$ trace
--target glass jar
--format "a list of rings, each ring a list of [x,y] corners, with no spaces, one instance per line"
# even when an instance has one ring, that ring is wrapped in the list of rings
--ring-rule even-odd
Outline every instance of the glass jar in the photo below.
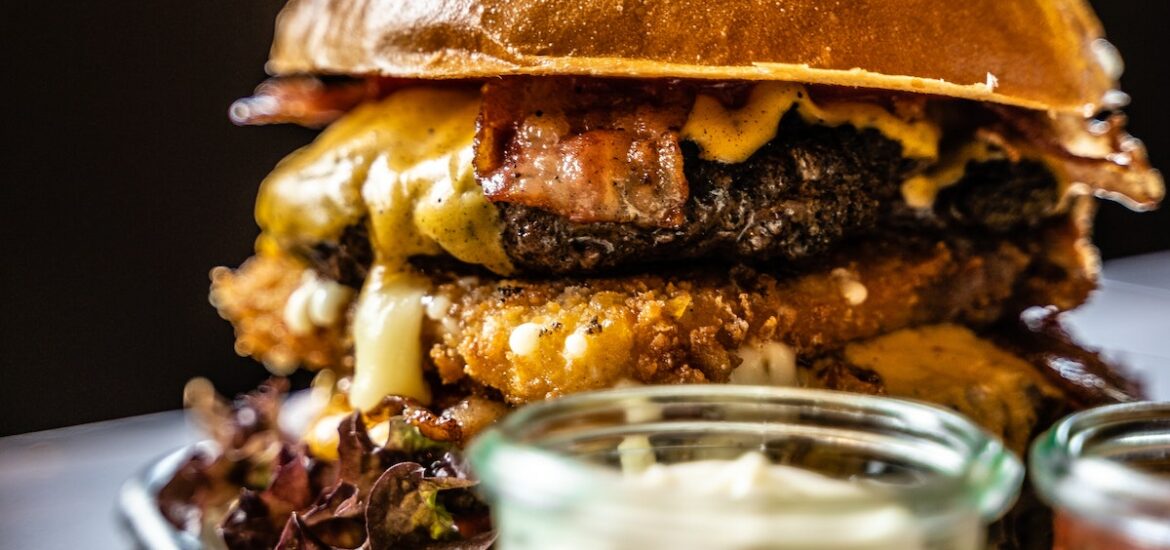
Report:
[[[1081,412],[1062,419],[1035,442],[1031,451],[1031,478],[1041,498],[1054,508],[1055,550],[1170,550],[1170,403],[1147,402],[1107,406]]]
[[[774,387],[719,385],[641,386],[575,395],[520,408],[473,442],[468,453],[492,507],[502,549],[754,549],[825,548],[982,549],[987,525],[1002,515],[1015,500],[1024,474],[1020,462],[994,438],[958,414],[921,403],[840,392]],[[764,490],[734,496],[723,490],[698,495],[683,484],[650,490],[634,470],[700,464],[727,464],[747,453],[759,453],[770,464],[790,466],[839,486],[825,493],[778,494]],[[726,471],[686,481],[707,486]],[[865,490],[839,491],[841,484]]]

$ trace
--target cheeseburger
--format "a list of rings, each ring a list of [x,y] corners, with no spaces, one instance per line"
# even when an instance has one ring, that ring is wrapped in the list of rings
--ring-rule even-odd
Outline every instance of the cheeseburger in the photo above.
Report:
[[[274,433],[277,382],[229,407],[195,388],[188,397],[203,409],[224,451],[194,458],[165,492],[164,509],[176,524],[209,526],[232,547],[489,546],[491,530],[456,451],[467,439],[513,407],[571,393],[630,384],[731,383],[805,386],[924,399],[961,411],[1021,452],[1033,434],[1073,408],[1137,398],[1141,389],[1064,336],[1056,316],[1083,303],[1094,287],[1098,260],[1088,237],[1096,196],[1139,210],[1155,208],[1165,191],[1140,142],[1125,133],[1119,59],[1087,4],[1075,0],[823,2],[545,1],[292,0],[279,16],[265,84],[230,109],[239,124],[294,123],[324,128],[315,141],[282,161],[260,187],[255,216],[261,229],[254,256],[237,268],[213,270],[211,301],[236,330],[236,349],[283,375],[300,368],[322,371],[313,392],[323,406],[298,441]],[[386,488],[388,477],[434,497],[425,505]]]

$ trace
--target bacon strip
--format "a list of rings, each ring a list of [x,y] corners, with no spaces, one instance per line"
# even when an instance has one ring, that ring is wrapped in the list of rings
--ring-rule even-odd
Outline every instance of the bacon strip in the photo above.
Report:
[[[690,93],[675,87],[654,87],[632,83],[603,83],[548,78],[544,79],[506,79],[486,84],[477,137],[476,172],[488,200],[541,208],[580,223],[629,222],[644,226],[676,227],[684,223],[683,206],[689,196],[678,135],[692,100]]]
[[[271,78],[259,85],[252,96],[236,100],[229,109],[229,116],[233,123],[240,125],[259,125],[285,123],[293,123],[316,128],[326,126],[362,102],[382,96],[391,86],[383,79],[352,79],[333,81],[324,81],[314,77],[300,76]]]
[[[1042,114],[989,104],[988,107],[1000,117],[1008,133],[1022,138],[1023,142],[1042,155],[1071,182],[1087,185],[1099,197],[1116,201],[1134,210],[1142,211],[1154,209],[1165,196],[1164,180],[1159,171],[1151,167],[1143,144],[1125,131],[1126,116],[1116,112],[1103,120],[1086,121],[1075,117],[1049,118]]]
[[[1018,327],[997,331],[992,337],[1002,346],[1035,365],[1052,382],[1060,387],[1075,407],[1082,408],[1113,403],[1137,401],[1145,397],[1145,390],[1139,380],[1127,377],[1093,350],[1087,349],[1076,343],[1063,326],[1060,315],[1053,309],[1031,308],[1020,317]]]

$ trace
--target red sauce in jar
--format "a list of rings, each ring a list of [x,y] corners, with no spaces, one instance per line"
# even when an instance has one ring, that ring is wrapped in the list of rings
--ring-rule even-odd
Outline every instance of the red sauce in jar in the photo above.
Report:
[[[1170,545],[1153,545],[1137,541],[1108,527],[1099,524],[1086,521],[1063,510],[1057,510],[1054,520],[1054,541],[1053,550],[1170,550]]]

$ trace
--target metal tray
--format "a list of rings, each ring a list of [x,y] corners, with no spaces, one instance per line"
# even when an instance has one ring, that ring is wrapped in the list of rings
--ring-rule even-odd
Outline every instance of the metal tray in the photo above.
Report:
[[[177,469],[196,452],[217,452],[217,445],[211,441],[203,441],[180,448],[152,461],[122,485],[117,501],[117,515],[125,531],[129,533],[139,548],[154,550],[224,550],[222,542],[211,533],[207,533],[201,538],[176,528],[168,522],[158,508],[157,493],[172,477]],[[306,429],[311,419],[315,417],[319,404],[312,402],[309,391],[300,391],[289,395],[281,406],[279,422],[281,431],[294,437]]]
[[[171,478],[177,469],[193,454],[214,445],[209,442],[202,442],[175,450],[153,461],[122,485],[117,502],[118,518],[123,527],[132,537],[138,547],[154,550],[207,550],[219,547],[213,542],[200,539],[187,532],[178,529],[169,523],[159,510],[157,499],[158,492]]]

